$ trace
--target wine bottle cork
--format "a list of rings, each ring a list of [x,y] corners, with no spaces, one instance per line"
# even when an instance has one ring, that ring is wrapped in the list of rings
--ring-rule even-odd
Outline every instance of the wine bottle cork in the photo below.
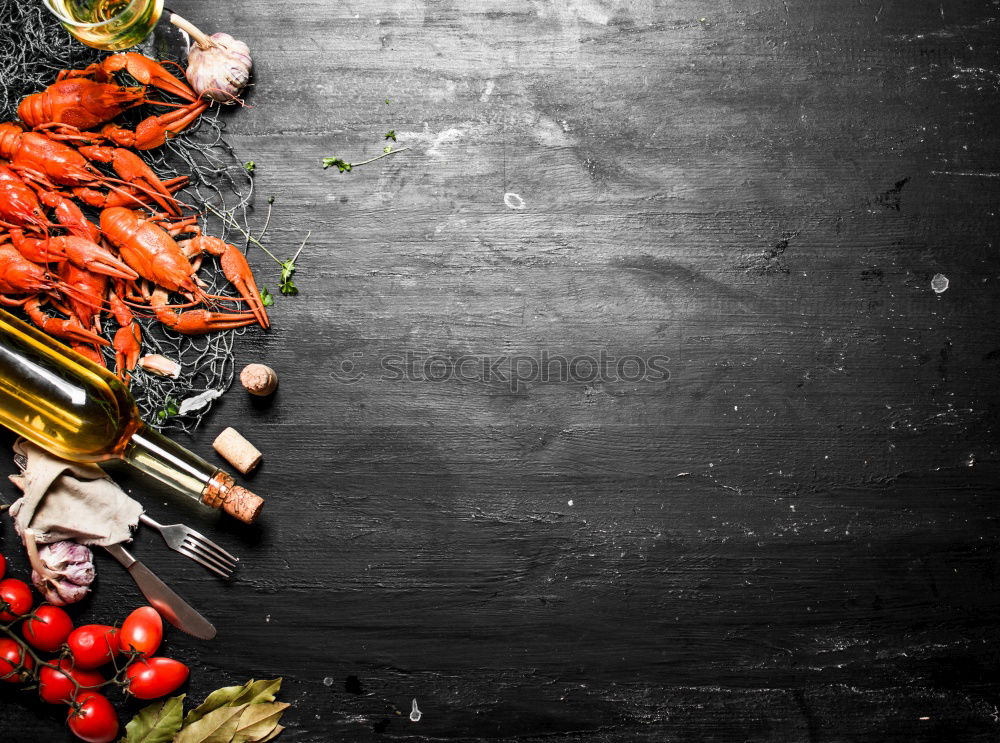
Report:
[[[233,478],[229,474],[219,470],[207,484],[201,498],[202,502],[213,508],[220,508],[230,515],[248,524],[253,523],[259,515],[264,505],[264,500],[244,487],[235,485]]]
[[[223,510],[232,516],[248,524],[254,522],[264,505],[264,500],[252,492],[241,486],[234,486],[229,492],[223,503]]]
[[[232,427],[227,427],[217,437],[213,443],[213,448],[234,467],[242,473],[246,474],[253,470],[260,462],[262,458],[262,453]]]

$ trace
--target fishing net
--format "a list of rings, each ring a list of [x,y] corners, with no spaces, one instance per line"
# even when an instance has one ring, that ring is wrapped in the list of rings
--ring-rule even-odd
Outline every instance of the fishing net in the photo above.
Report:
[[[142,354],[160,354],[181,364],[181,375],[176,379],[158,376],[136,368],[130,386],[145,421],[162,430],[193,432],[211,409],[211,396],[224,391],[234,382],[234,342],[244,329],[219,332],[195,337],[176,334],[147,313],[139,312],[136,319],[142,330]],[[162,179],[186,174],[191,183],[176,196],[200,214],[199,223],[205,233],[239,245],[250,232],[247,219],[253,195],[253,179],[224,138],[226,114],[216,105],[199,118],[197,123],[159,149],[140,153]],[[82,67],[101,59],[106,54],[75,42],[39,2],[0,0],[0,98],[3,120],[16,120],[16,108],[22,97],[42,89],[53,82],[59,70]],[[214,258],[206,256],[198,273],[207,293],[237,297]],[[180,414],[183,401],[201,395],[209,398],[201,408]],[[152,113],[144,105],[125,114],[126,126]],[[104,336],[111,340],[118,327],[111,317],[104,318]],[[114,349],[104,349],[105,362],[114,367]],[[219,311],[240,311],[236,304],[220,303]]]

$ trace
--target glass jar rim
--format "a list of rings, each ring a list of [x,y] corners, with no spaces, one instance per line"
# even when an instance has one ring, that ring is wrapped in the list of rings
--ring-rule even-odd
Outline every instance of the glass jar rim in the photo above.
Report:
[[[110,18],[100,21],[87,23],[78,21],[65,15],[53,5],[53,0],[42,0],[43,3],[54,16],[63,23],[76,28],[86,28],[90,29],[97,28],[114,22],[123,14],[129,11],[138,3],[144,2],[146,0],[130,0],[129,4],[118,13]]]

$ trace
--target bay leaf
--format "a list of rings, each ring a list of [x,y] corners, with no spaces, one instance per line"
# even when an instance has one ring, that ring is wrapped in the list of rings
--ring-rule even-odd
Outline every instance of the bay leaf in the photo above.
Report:
[[[183,701],[186,695],[180,695],[163,700],[147,706],[140,710],[126,726],[126,737],[121,739],[127,743],[170,743],[181,728],[183,723]]]
[[[233,737],[233,743],[255,743],[269,736],[272,731],[277,725],[285,709],[289,707],[289,703],[272,702],[248,705],[242,714],[236,732]]]
[[[224,706],[229,706],[232,702],[251,682],[240,686],[235,686],[223,687],[211,692],[201,705],[189,711],[184,721],[184,725],[189,725],[211,712]]]
[[[256,743],[266,743],[272,740],[278,736],[285,728],[285,726],[277,725],[271,733],[266,737],[258,740]]]
[[[231,705],[246,704],[256,704],[266,702],[273,702],[277,693],[280,689],[282,681],[281,677],[270,680],[249,681],[244,687],[243,691],[230,703]]]
[[[231,743],[241,716],[247,705],[223,706],[210,712],[192,723],[185,723],[184,727],[174,738],[173,743]]]

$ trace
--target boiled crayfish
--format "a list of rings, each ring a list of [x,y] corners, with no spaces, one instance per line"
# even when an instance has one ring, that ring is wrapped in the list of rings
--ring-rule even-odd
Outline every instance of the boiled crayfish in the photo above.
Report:
[[[81,70],[63,70],[49,88],[24,98],[17,109],[21,122],[0,123],[0,304],[21,305],[31,320],[97,363],[102,361],[101,347],[113,345],[118,375],[126,379],[140,357],[141,335],[133,310],[140,308],[177,332],[195,335],[257,323],[267,329],[268,317],[246,258],[235,246],[201,233],[195,216],[183,216],[185,205],[173,195],[188,183],[186,175],[163,179],[134,151],[155,148],[193,123],[208,106],[181,80],[153,60],[136,53],[116,54]],[[225,276],[239,293],[239,298],[208,294],[196,273],[204,255],[216,257]],[[170,112],[146,117],[132,130],[115,122],[124,111],[144,104],[170,107]],[[111,342],[101,335],[101,318],[106,312],[119,326]],[[248,311],[218,311],[224,302],[243,302]],[[121,86],[114,77],[123,71],[141,85]],[[154,91],[172,96],[181,102],[160,99]]]

